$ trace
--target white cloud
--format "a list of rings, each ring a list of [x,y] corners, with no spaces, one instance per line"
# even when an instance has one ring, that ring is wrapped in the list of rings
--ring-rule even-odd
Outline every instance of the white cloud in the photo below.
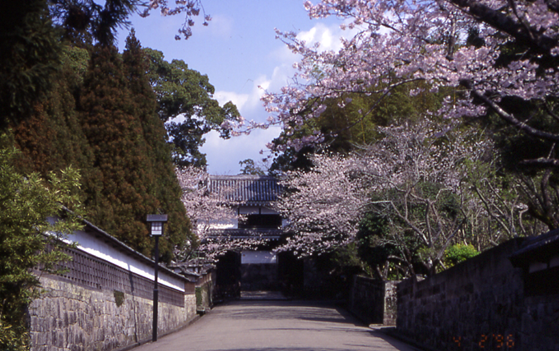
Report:
[[[350,39],[358,32],[358,28],[342,30],[339,24],[333,24],[328,26],[323,23],[318,23],[307,31],[302,31],[297,34],[297,39],[305,41],[308,47],[312,47],[315,43],[319,43],[319,51],[326,51],[328,50],[337,51],[342,48],[341,38]],[[293,64],[300,61],[301,57],[291,52],[286,45],[282,45],[270,54],[268,58],[277,60],[279,63],[274,69],[272,77],[270,80],[270,91],[277,91],[282,87],[290,84],[295,71],[293,68]],[[351,21],[347,20],[345,23]]]
[[[237,106],[239,110],[242,110],[249,99],[249,94],[241,94],[234,92],[218,91],[213,94],[214,99],[218,101],[220,105],[222,105],[230,101],[234,103]]]
[[[337,51],[342,48],[341,38],[349,39],[355,36],[360,29],[358,28],[342,30],[338,24],[328,26],[322,23],[318,23],[308,31],[302,31],[297,34],[297,38],[306,42],[309,47],[316,43],[320,43],[319,50],[322,51],[329,51],[327,50]],[[346,24],[352,21],[348,20],[344,23]]]
[[[276,62],[276,66],[269,73],[256,76],[251,80],[252,86],[248,92],[243,93],[224,91],[219,91],[214,94],[214,98],[222,105],[228,101],[235,103],[243,117],[247,120],[252,120],[263,122],[268,116],[262,106],[261,98],[265,91],[278,92],[282,87],[290,84],[295,71],[292,64],[301,58],[294,54],[282,43],[278,40],[279,48],[270,53],[267,58],[271,62]],[[240,169],[239,161],[249,158],[258,161],[267,155],[266,145],[279,135],[281,127],[272,127],[266,130],[253,130],[250,135],[244,135],[226,140],[219,138],[218,132],[211,132],[205,136],[207,141],[201,149],[207,155],[208,163],[208,169],[211,174],[238,174]],[[354,36],[357,30],[341,30],[338,24],[329,26],[319,23],[307,31],[303,31],[298,34],[298,39],[306,40],[309,46],[317,42],[321,44],[319,50],[332,50],[336,51],[342,47],[340,37],[348,38]],[[265,150],[265,155],[258,154],[260,150]]]
[[[265,90],[269,88],[271,84],[271,80],[266,77],[266,75],[261,75],[254,80],[251,80],[252,84],[250,93],[246,94],[240,94],[235,92],[221,91],[215,92],[214,97],[221,105],[231,100],[237,107],[243,117],[249,120],[251,119],[260,120],[264,118],[259,118],[263,111],[261,98],[265,92]]]
[[[333,49],[333,50],[336,48],[332,48],[333,44],[333,34],[329,28],[322,24],[318,24],[312,28],[308,31],[303,31],[297,34],[297,38],[304,41],[309,44],[316,43],[320,43],[320,48],[324,50]]]
[[[224,15],[217,15],[212,17],[212,20],[210,21],[208,26],[203,29],[208,30],[213,36],[218,37],[224,39],[228,39],[232,35],[233,29],[232,30],[234,21],[231,17]],[[198,19],[198,18],[194,20],[202,21],[202,18]]]
[[[264,130],[255,130],[249,135],[244,135],[226,140],[219,138],[218,132],[212,131],[206,135],[206,142],[200,150],[207,154],[208,164],[208,170],[210,174],[217,174],[221,175],[226,174],[234,175],[239,173],[240,167],[239,162],[249,158],[258,161],[267,156],[266,148],[266,144],[278,136],[281,128],[275,127]],[[261,149],[265,151],[264,155],[260,154]]]

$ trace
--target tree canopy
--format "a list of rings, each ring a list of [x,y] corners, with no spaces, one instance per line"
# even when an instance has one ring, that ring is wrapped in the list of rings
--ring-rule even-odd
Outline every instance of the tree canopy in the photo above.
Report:
[[[335,52],[302,40],[293,32],[277,32],[278,36],[302,60],[294,65],[297,70],[292,83],[277,92],[269,92],[261,98],[270,116],[266,124],[252,122],[236,125],[237,133],[279,124],[284,132],[270,147],[280,155],[277,163],[295,162],[309,172],[289,171],[286,186],[293,187],[281,209],[293,222],[292,249],[305,253],[323,251],[356,236],[360,219],[367,211],[355,211],[367,199],[377,204],[369,207],[378,222],[374,227],[400,228],[395,232],[381,230],[384,245],[391,246],[392,255],[405,261],[409,273],[423,265],[431,274],[444,257],[447,245],[459,235],[464,244],[472,244],[479,250],[512,236],[535,234],[558,226],[558,4],[553,1],[469,1],[457,0],[408,2],[404,1],[305,1],[310,18],[339,17],[343,22],[340,28],[354,30],[355,35],[342,41],[342,48]],[[423,147],[445,146],[444,140],[455,140],[450,146],[425,154],[438,160],[420,173],[425,164],[416,164],[416,172],[434,177],[446,167],[452,172],[460,172],[451,191],[444,178],[427,180],[420,175],[376,189],[369,187],[365,196],[353,190],[381,167],[391,169],[400,156],[416,149],[397,140],[410,140],[407,130],[417,124],[415,120],[442,123],[436,130],[426,127]],[[476,140],[483,140],[488,145],[447,163],[459,150],[476,145]],[[460,141],[449,136],[462,133],[478,125],[477,139]],[[398,250],[397,232],[406,234],[411,254]],[[311,158],[311,163],[301,159],[307,151],[323,150],[323,154]],[[433,103],[415,103],[407,110],[408,102],[419,96],[430,98]],[[395,169],[396,175],[414,175],[414,167],[406,168]],[[390,131],[395,127],[401,128],[400,134],[380,135],[376,130]],[[357,152],[356,148],[377,150],[378,156]],[[358,170],[355,165],[367,162],[370,172]],[[355,129],[362,124],[372,129],[364,134]],[[392,174],[381,174],[374,179],[392,179]],[[458,203],[459,212],[451,211],[450,203]],[[324,188],[337,187],[344,190],[337,192]],[[342,153],[328,157],[329,150]],[[390,150],[390,157],[378,158]],[[419,160],[417,156],[409,154],[410,160]],[[417,118],[400,117],[404,113]],[[393,125],[384,125],[383,117]]]
[[[456,0],[438,1],[427,0],[412,4],[401,1],[382,1],[373,3],[365,0],[350,3],[343,1],[324,1],[314,5],[309,0],[304,4],[311,18],[337,16],[347,21],[341,28],[360,29],[354,37],[343,41],[343,47],[338,52],[326,51],[298,39],[295,32],[277,32],[293,52],[302,56],[294,81],[300,83],[285,87],[281,92],[265,94],[263,101],[271,115],[268,124],[280,124],[285,128],[287,137],[295,130],[305,128],[308,121],[319,118],[334,98],[341,107],[349,106],[353,94],[389,96],[401,85],[419,81],[426,82],[425,86],[409,91],[413,95],[426,91],[446,93],[443,103],[436,113],[445,118],[465,118],[478,119],[492,114],[531,138],[546,141],[549,153],[519,161],[543,168],[557,168],[558,140],[558,6],[553,2],[508,1],[486,2]],[[321,132],[310,136],[304,133],[290,143],[297,149],[309,144],[324,141]],[[242,128],[248,129],[264,127],[258,123],[251,123]],[[519,102],[523,102],[526,108],[518,110]]]
[[[147,71],[150,83],[157,97],[157,114],[166,126],[167,132],[173,146],[173,158],[176,165],[180,167],[191,165],[201,166],[206,165],[206,157],[198,150],[204,143],[203,135],[212,130],[219,130],[223,138],[229,138],[229,130],[221,128],[222,123],[227,120],[236,120],[240,115],[234,103],[228,102],[222,107],[213,97],[215,91],[207,76],[188,68],[187,64],[182,60],[173,59],[171,63],[166,61],[162,52],[146,48],[145,52],[149,63]]]

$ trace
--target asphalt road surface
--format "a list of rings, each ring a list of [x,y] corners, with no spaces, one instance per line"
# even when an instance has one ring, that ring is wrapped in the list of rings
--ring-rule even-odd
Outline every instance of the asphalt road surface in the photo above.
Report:
[[[192,351],[286,351],[290,350],[299,351],[357,351],[361,350],[376,351],[398,350],[403,351],[416,351],[417,349],[390,337],[377,330],[373,330],[363,325],[343,309],[326,304],[297,301],[248,301],[240,300],[218,306],[190,326],[179,331],[159,338],[157,342],[144,344],[133,349],[133,351]]]

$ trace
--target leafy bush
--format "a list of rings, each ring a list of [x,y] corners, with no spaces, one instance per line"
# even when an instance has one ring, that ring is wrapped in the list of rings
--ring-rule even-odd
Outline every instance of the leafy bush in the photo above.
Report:
[[[40,292],[40,281],[33,269],[56,273],[60,262],[70,258],[59,249],[65,245],[59,239],[66,233],[70,233],[80,228],[81,224],[78,215],[81,207],[77,195],[79,174],[73,169],[61,170],[59,175],[51,174],[48,180],[44,180],[36,173],[24,175],[17,172],[12,164],[19,155],[14,146],[2,147],[11,143],[7,136],[0,136],[0,350],[21,350],[27,347],[30,339],[26,329],[26,307]],[[70,208],[79,211],[76,213],[68,212],[64,208]]]
[[[448,268],[475,256],[479,254],[472,244],[467,245],[459,243],[451,246],[446,249],[444,263]]]

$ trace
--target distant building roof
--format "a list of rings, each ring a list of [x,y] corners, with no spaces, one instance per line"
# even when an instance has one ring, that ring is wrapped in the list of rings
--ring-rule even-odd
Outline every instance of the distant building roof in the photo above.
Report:
[[[224,176],[219,176],[211,175],[208,186],[208,190],[213,193],[219,194],[229,201],[234,201],[246,206],[262,206],[277,200],[282,191],[282,187],[278,183],[276,178],[268,176],[248,175]]]

